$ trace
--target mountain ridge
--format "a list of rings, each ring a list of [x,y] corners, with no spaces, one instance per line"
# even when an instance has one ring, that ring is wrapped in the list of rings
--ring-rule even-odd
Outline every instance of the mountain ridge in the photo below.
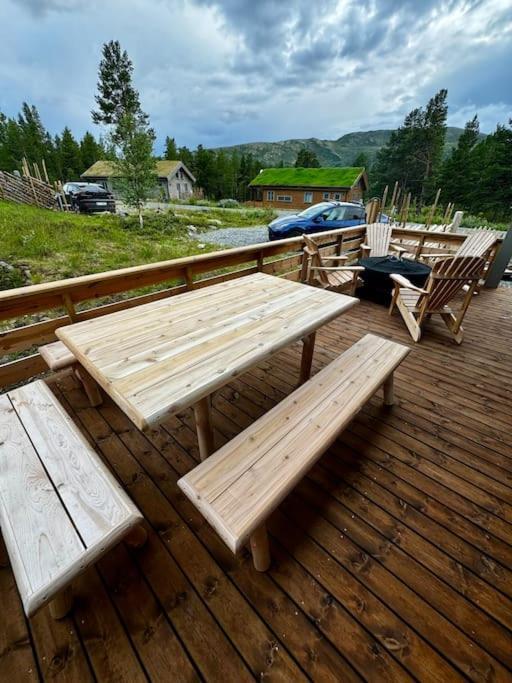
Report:
[[[288,166],[293,165],[300,149],[305,148],[315,153],[321,166],[352,166],[358,154],[365,153],[371,165],[379,149],[387,143],[394,129],[378,129],[369,131],[356,131],[345,134],[334,140],[323,139],[314,137],[310,138],[292,138],[285,140],[273,142],[254,142],[214,148],[216,151],[237,152],[242,155],[250,153],[265,166],[277,166],[282,162]],[[447,127],[444,152],[446,156],[454,148],[463,129],[456,127]]]

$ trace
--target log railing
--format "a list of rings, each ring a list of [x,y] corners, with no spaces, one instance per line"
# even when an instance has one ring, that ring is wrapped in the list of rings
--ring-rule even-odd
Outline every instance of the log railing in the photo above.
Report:
[[[0,332],[0,356],[7,359],[0,367],[0,390],[45,371],[46,367],[38,353],[11,360],[13,354],[23,354],[55,339],[55,330],[60,327],[184,292],[259,271],[298,280],[301,270],[303,241],[302,237],[288,239],[215,252],[163,262],[144,265],[13,289],[0,292],[0,321],[17,320],[17,325]],[[350,262],[359,258],[366,225],[315,234],[315,240],[321,245],[323,253],[347,253]],[[423,245],[427,238],[447,248],[455,249],[464,239],[462,235],[393,229],[393,240],[408,240]],[[157,285],[163,288],[138,295],[134,290]],[[46,320],[31,322],[30,317],[45,313]],[[20,319],[29,316],[28,324],[19,326]],[[106,297],[119,299],[105,303],[98,301]],[[129,291],[133,294],[122,299]]]

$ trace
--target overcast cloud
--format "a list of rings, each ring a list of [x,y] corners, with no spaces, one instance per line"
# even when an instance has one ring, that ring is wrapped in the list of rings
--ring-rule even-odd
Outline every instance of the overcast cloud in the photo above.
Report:
[[[166,134],[175,137],[178,144],[216,146],[252,141],[304,137],[336,138],[349,131],[396,127],[411,108],[422,104],[442,86],[449,92],[449,124],[461,126],[477,112],[485,133],[512,116],[512,3],[508,0],[198,0],[22,0],[0,0],[0,111],[15,116],[24,100],[37,106],[48,129],[54,134],[68,124],[78,136],[88,129],[100,133],[90,120],[102,43],[117,38],[134,61],[136,86],[161,143]]]

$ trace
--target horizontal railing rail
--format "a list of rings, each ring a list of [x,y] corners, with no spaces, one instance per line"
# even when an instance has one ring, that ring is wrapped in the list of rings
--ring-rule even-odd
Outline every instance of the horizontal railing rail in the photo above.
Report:
[[[0,321],[16,320],[16,324],[0,333],[0,357],[6,357],[6,362],[0,365],[0,389],[24,380],[45,371],[46,367],[38,353],[12,360],[12,355],[23,353],[56,339],[55,330],[60,327],[198,288],[250,274],[257,271],[298,280],[301,274],[303,237],[282,240],[137,266],[23,287],[0,292]],[[330,253],[347,254],[349,263],[360,257],[366,225],[314,234],[325,256]],[[416,246],[433,241],[447,248],[455,248],[464,241],[465,235],[441,233],[393,228],[393,240],[415,241]],[[135,290],[160,285],[161,289],[141,294]],[[43,313],[48,317],[41,321],[31,321],[30,316],[38,316]],[[98,301],[106,297],[118,297],[113,301]],[[27,324],[19,326],[19,320],[28,318]],[[131,292],[131,296],[117,298]]]

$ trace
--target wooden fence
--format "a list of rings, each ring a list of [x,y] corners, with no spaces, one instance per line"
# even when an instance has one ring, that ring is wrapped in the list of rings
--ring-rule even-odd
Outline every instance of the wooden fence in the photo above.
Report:
[[[29,175],[25,176],[19,176],[2,171],[0,171],[0,198],[12,201],[18,203],[35,205],[44,208],[53,208],[55,204],[55,190],[48,184],[43,181]]]
[[[259,271],[298,280],[301,274],[303,238],[298,237],[134,267],[8,290],[0,292],[0,321],[13,320],[25,317],[43,313],[49,316],[45,320],[12,327],[0,333],[0,357],[16,353],[23,353],[56,339],[55,330],[60,327],[184,292],[253,273]],[[316,234],[315,238],[325,256],[331,253],[348,254],[348,264],[360,257],[366,225]],[[425,232],[393,228],[393,241],[407,243],[415,252],[427,245],[429,253],[436,246],[444,251],[457,248],[465,239],[464,235]],[[38,352],[15,360],[8,360],[0,365],[0,389],[29,378],[44,371],[46,367]],[[137,295],[133,290],[166,283],[163,289]],[[105,303],[99,300],[105,297],[118,297],[132,291],[132,296]]]

